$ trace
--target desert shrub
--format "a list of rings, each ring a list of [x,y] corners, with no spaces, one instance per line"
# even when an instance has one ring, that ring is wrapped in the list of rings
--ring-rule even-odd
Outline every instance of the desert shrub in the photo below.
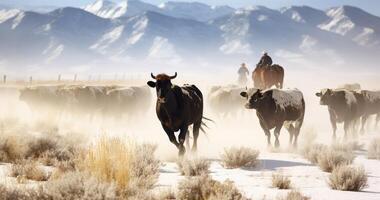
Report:
[[[142,191],[152,188],[157,181],[159,176],[159,170],[160,162],[154,157],[156,146],[146,144],[142,145],[138,145],[131,142],[124,142],[117,138],[109,139],[102,137],[94,144],[90,147],[79,167],[81,171],[86,171],[98,178],[102,181],[111,183],[112,182],[116,183],[119,193],[123,196],[133,196],[138,194]]]
[[[132,144],[124,142],[117,138],[109,139],[105,137],[101,137],[97,142],[89,147],[87,154],[82,165],[82,170],[87,171],[92,175],[98,178],[102,181],[107,182],[115,182],[120,189],[124,188],[127,186],[130,179],[131,165],[133,154],[133,149]]]
[[[0,162],[14,162],[18,160],[23,159],[26,149],[26,145],[21,141],[23,141],[20,137],[14,136],[4,136],[0,138]]]
[[[16,134],[11,136],[7,135],[0,137],[0,161],[3,162],[15,163],[19,160],[30,159],[37,160],[43,164],[50,166],[54,165],[58,161],[66,161],[74,158],[78,147],[74,144],[68,144],[65,138],[57,136],[51,135],[44,135],[40,137],[36,137],[31,135],[23,136]]]
[[[15,188],[11,188],[3,185],[0,185],[0,199],[3,200],[11,200],[15,199],[20,200],[36,200],[39,198],[36,198],[35,192],[28,190],[24,190]]]
[[[135,185],[136,183],[139,188],[147,189],[151,189],[157,181],[159,176],[160,161],[157,159],[155,157],[156,146],[149,144],[143,144],[141,145],[136,145],[134,151],[134,155],[132,156],[131,165],[130,170],[131,168],[130,174],[132,181]]]
[[[44,195],[49,197],[54,200],[77,199],[86,199],[88,200],[93,199],[97,200],[108,199],[116,199],[116,189],[115,185],[111,183],[107,183],[100,181],[95,177],[90,176],[89,174],[78,172],[68,172],[59,179],[49,181],[44,187],[43,191]]]
[[[222,183],[214,180],[208,176],[198,176],[196,177],[189,177],[179,182],[178,187],[177,195],[177,199],[196,200],[231,200],[229,199],[239,200],[246,199],[240,192],[232,182],[228,181]]]
[[[25,183],[26,180],[43,181],[47,181],[49,177],[47,173],[40,167],[34,162],[30,161],[23,161],[18,164],[13,164],[11,167],[10,176],[12,177],[16,177],[18,182],[21,183]]]
[[[380,137],[378,138],[377,138],[371,141],[368,148],[368,158],[371,159],[375,159],[380,160]]]
[[[326,145],[318,144],[312,144],[314,145],[305,146],[302,150],[301,154],[308,160],[313,164],[317,164],[318,162],[318,156],[324,152],[325,152],[328,147]]]
[[[348,165],[352,163],[355,157],[352,151],[344,151],[334,150],[333,148],[329,148],[319,155],[317,161],[318,159],[318,165],[323,171],[327,172],[331,172],[337,167],[344,165]]]
[[[225,149],[223,154],[221,155],[222,161],[223,166],[227,168],[233,168],[248,167],[252,167],[256,166],[259,162],[258,161],[259,151],[254,149],[244,147],[236,148],[232,147],[234,148]]]
[[[310,197],[305,196],[301,193],[299,191],[293,190],[291,191],[284,197],[276,198],[279,200],[310,200]]]
[[[334,169],[331,174],[329,178],[329,182],[328,183],[331,188],[335,190],[352,191],[359,191],[366,187],[367,187],[367,175],[365,171],[362,167],[356,167],[345,165],[347,166],[340,166]]]
[[[181,159],[177,161],[178,168],[182,175],[189,176],[196,176],[205,175],[209,173],[210,162],[204,159],[198,158],[195,158],[191,159]]]
[[[279,189],[289,189],[291,186],[291,180],[287,177],[285,176],[281,173],[273,173],[272,176],[272,186]]]

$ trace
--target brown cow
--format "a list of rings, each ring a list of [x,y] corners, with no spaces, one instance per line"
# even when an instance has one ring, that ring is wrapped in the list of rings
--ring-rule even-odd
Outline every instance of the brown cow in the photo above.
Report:
[[[263,89],[267,89],[273,87],[271,86],[276,86],[276,88],[280,88],[281,89],[283,88],[284,74],[284,69],[280,65],[274,64],[276,65],[261,67],[257,67],[254,71],[252,75],[252,78],[254,83],[254,87],[256,88]]]

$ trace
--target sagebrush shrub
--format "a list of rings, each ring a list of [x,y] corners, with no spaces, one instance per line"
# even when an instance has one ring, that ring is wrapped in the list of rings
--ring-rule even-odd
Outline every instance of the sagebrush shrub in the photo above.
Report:
[[[276,198],[279,200],[310,200],[310,197],[308,197],[304,195],[298,191],[294,190],[290,191],[285,197]]]
[[[287,177],[285,176],[281,173],[273,173],[272,176],[272,186],[279,189],[289,189],[291,186],[291,180]]]
[[[318,157],[318,165],[323,171],[327,172],[331,172],[337,167],[344,165],[348,165],[352,163],[355,157],[355,156],[352,151],[343,151],[335,150],[331,148],[330,148],[321,153]]]
[[[178,168],[182,175],[189,176],[194,176],[207,175],[209,172],[210,162],[204,159],[198,158],[195,158],[191,159],[181,159],[177,161]]]
[[[223,166],[227,168],[233,168],[250,167],[254,167],[259,163],[258,159],[259,153],[259,151],[254,149],[243,147],[238,148],[232,147],[233,148],[228,148],[224,150],[224,152],[221,156]]]
[[[320,144],[315,144],[308,146],[304,147],[304,148],[301,153],[302,153],[303,156],[313,164],[317,164],[318,163],[318,159],[319,155],[324,153],[328,147],[326,145]]]
[[[12,177],[16,177],[19,183],[23,183],[27,180],[42,181],[47,181],[49,177],[49,175],[39,166],[34,162],[30,161],[23,161],[18,164],[14,164],[11,166],[10,175]]]
[[[331,188],[335,190],[352,191],[359,191],[368,186],[367,183],[368,178],[364,168],[360,167],[346,166],[339,166],[333,170],[329,178],[329,182],[328,183]]]
[[[182,180],[178,183],[177,195],[177,199],[196,200],[241,200],[246,199],[236,187],[232,182],[228,181],[221,183],[212,179],[210,176],[198,176],[194,177],[187,177],[186,179]]]

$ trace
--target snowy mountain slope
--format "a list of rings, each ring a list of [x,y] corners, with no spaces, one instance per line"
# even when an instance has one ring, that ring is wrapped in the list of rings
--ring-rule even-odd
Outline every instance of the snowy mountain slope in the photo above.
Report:
[[[84,7],[84,11],[85,10],[98,16],[105,18],[116,18],[121,17],[132,16],[143,13],[143,12],[148,11],[154,11],[158,12],[159,8],[153,5],[137,0],[128,0],[122,1],[119,3],[115,3],[111,1],[103,0],[97,0],[97,1]]]
[[[161,13],[169,15],[175,17],[180,18],[193,19],[199,21],[207,21],[221,17],[226,15],[231,14],[235,11],[235,9],[228,6],[211,6],[206,4],[195,2],[174,2],[170,1],[160,5],[161,11]]]
[[[282,14],[287,16],[298,22],[305,23],[309,24],[313,26],[318,26],[318,25],[323,23],[330,19],[325,12],[317,9],[312,8],[308,6],[292,6],[290,7],[281,9]]]
[[[154,5],[146,3],[142,1],[136,0],[124,0],[119,3],[115,3],[111,1],[103,0],[98,0],[84,7],[84,11],[85,10],[101,17],[106,18],[114,18],[130,16],[134,16],[142,13],[147,11],[151,11],[178,18],[182,18],[195,20],[204,22],[213,19],[226,15],[233,13],[235,9],[228,6],[211,6],[206,4],[195,2],[167,2],[162,4],[158,7]]]
[[[342,35],[351,39],[358,44],[363,46],[374,47],[380,47],[380,18],[376,16],[370,14],[358,8],[349,6],[343,6],[341,7],[333,8],[328,10],[327,14],[331,19],[326,22],[319,25],[321,29]]]
[[[16,15],[21,11],[17,9],[15,9],[9,8],[0,6],[0,23],[1,23],[5,21],[10,18],[14,17]]]

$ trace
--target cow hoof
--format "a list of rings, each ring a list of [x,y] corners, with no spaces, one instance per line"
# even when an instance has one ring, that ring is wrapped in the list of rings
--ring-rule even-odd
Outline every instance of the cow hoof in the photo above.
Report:
[[[275,144],[275,148],[279,148],[280,146],[280,145],[279,141],[276,141]]]
[[[183,147],[179,149],[179,151],[178,155],[181,157],[183,157],[185,155],[186,151],[184,147]]]

